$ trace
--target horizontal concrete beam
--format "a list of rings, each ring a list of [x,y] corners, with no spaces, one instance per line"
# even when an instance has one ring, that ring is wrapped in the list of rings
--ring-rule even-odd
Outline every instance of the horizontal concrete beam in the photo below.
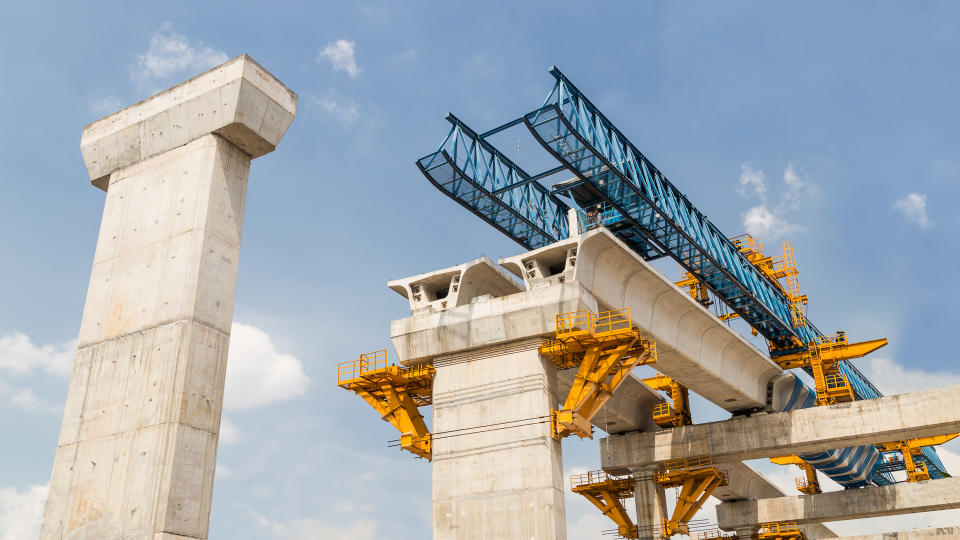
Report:
[[[717,507],[718,526],[725,530],[736,530],[766,522],[794,521],[800,524],[846,520],[960,508],[960,478],[946,478],[915,483],[902,483],[885,486],[876,486],[819,494],[763,499],[753,501],[725,502]]]
[[[874,534],[850,536],[826,538],[822,540],[915,540],[938,539],[945,540],[951,538],[960,538],[960,527],[946,527],[942,528],[935,528],[915,529],[907,531]]]
[[[603,455],[603,469],[614,472],[643,467],[673,459],[692,456],[709,455],[717,462],[768,458],[781,455],[807,453],[888,441],[956,432],[960,432],[960,385],[847,403],[778,413],[763,414],[710,423],[680,427],[653,433],[627,433],[610,437]]]

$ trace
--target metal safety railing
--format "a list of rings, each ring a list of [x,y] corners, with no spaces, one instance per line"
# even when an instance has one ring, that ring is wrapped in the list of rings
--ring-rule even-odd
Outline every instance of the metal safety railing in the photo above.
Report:
[[[359,378],[365,373],[387,368],[387,350],[383,349],[375,352],[361,354],[359,358],[354,360],[338,363],[338,383],[353,380]]]
[[[602,470],[593,470],[585,473],[570,475],[570,485],[571,489],[586,485],[597,484],[609,481],[629,480],[630,476],[613,476]]]
[[[631,312],[629,307],[594,314],[588,310],[580,310],[556,315],[556,337],[561,339],[578,335],[589,334],[595,336],[601,336],[624,331],[629,331],[632,327]]]
[[[800,530],[796,522],[774,522],[772,523],[765,523],[761,524],[757,534],[775,534],[798,533]]]

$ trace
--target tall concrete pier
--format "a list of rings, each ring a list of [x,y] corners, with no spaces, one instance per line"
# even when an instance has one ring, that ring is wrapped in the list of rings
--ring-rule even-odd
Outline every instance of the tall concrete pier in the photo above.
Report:
[[[84,128],[81,147],[92,183],[107,194],[41,532],[43,539],[207,539],[230,328],[232,320],[243,217],[250,160],[274,150],[294,117],[298,97],[246,54]]]

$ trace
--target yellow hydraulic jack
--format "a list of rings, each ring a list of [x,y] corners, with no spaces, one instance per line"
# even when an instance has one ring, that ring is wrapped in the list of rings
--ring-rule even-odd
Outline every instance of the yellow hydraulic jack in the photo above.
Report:
[[[577,367],[578,371],[562,409],[551,412],[553,435],[558,441],[571,433],[583,438],[592,438],[592,419],[635,366],[656,361],[655,342],[640,337],[640,331],[632,325],[629,307],[600,313],[595,315],[588,310],[583,310],[556,315],[556,339],[547,340],[539,349],[540,354],[548,358],[560,369]]]
[[[663,519],[663,536],[669,538],[675,534],[689,534],[689,522],[710,496],[717,488],[727,483],[726,475],[714,466],[711,458],[707,456],[696,458],[674,460],[665,462],[661,468],[654,476],[653,481],[667,488],[672,487],[681,488],[671,519]]]
[[[620,477],[608,475],[605,471],[598,470],[570,476],[571,491],[585,497],[603,513],[617,524],[619,537],[635,539],[639,538],[638,527],[633,522],[624,507],[623,501],[634,496],[634,490],[635,480],[630,476]]]
[[[432,404],[432,390],[435,371],[432,365],[425,364],[406,368],[395,365],[388,366],[386,349],[361,355],[357,360],[340,363],[338,367],[338,385],[359,395],[379,412],[383,418],[401,432],[400,444],[401,448],[428,460],[432,458],[432,436],[419,411],[419,407]]]
[[[796,522],[774,522],[770,523],[762,523],[755,537],[758,540],[806,540],[806,535],[799,528]]]
[[[823,337],[809,345],[807,350],[773,357],[771,359],[784,369],[789,369],[807,367],[811,369],[816,387],[818,405],[825,405],[853,401],[855,397],[854,392],[846,376],[839,372],[838,362],[862,357],[886,345],[889,342],[885,338],[863,342],[849,343],[845,333],[841,331],[835,335]]]
[[[776,464],[783,465],[796,465],[805,473],[805,477],[800,477],[795,479],[796,488],[802,493],[807,494],[817,494],[822,492],[818,479],[816,469],[811,465],[807,463],[797,456],[793,455],[771,458],[770,461]]]
[[[887,452],[898,451],[902,454],[908,482],[916,482],[930,479],[930,475],[925,463],[916,459],[920,456],[923,447],[942,444],[955,438],[960,434],[955,433],[943,435],[918,438],[882,443],[874,445],[881,451]]]
[[[667,376],[662,374],[655,377],[646,378],[642,381],[656,391],[664,391],[672,401],[672,405],[666,402],[662,402],[653,407],[653,418],[656,424],[664,428],[677,427],[692,424],[689,406],[688,389]]]

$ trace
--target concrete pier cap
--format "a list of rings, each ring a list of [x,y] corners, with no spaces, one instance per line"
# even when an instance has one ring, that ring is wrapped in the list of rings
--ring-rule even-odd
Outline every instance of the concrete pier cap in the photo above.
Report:
[[[248,55],[243,54],[191,79],[86,126],[82,133],[81,150],[92,184],[106,192],[111,173],[190,142],[211,133],[216,134],[226,139],[253,159],[273,151],[291,123],[296,112],[298,96]]]

